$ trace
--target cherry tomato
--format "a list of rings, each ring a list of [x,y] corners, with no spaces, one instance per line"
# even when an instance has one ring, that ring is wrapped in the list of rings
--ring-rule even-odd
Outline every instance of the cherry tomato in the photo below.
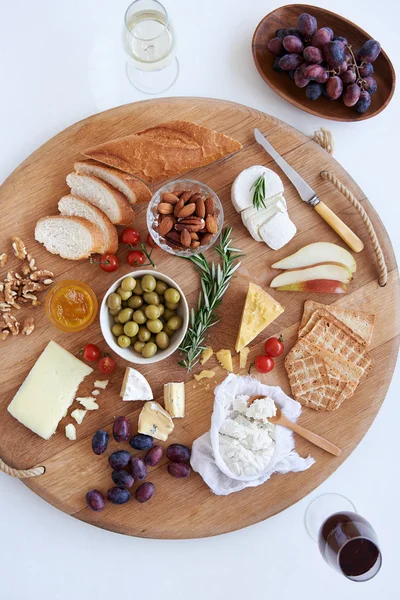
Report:
[[[92,361],[98,360],[100,356],[100,351],[98,347],[96,345],[92,344],[86,344],[83,349],[83,350],[82,354],[84,359],[91,362]]]
[[[146,243],[149,247],[153,248],[155,245],[155,243],[150,233],[148,233],[146,239]]]
[[[127,256],[127,262],[132,266],[140,266],[144,264],[146,259],[144,252],[137,250],[132,250]]]
[[[269,356],[265,355],[260,355],[256,357],[254,365],[257,371],[261,373],[268,373],[272,371],[274,367],[274,363],[273,359]]]
[[[119,265],[119,261],[117,256],[116,255],[107,253],[102,255],[99,262],[101,269],[107,272],[112,272],[116,271]]]
[[[283,352],[284,350],[284,346],[282,338],[271,337],[267,340],[266,341],[264,346],[265,352],[265,353],[271,357],[276,357],[280,356]]]
[[[105,374],[111,374],[115,371],[116,364],[115,360],[109,356],[105,356],[100,359],[98,363],[98,367],[101,372]]]
[[[138,245],[140,241],[140,233],[135,229],[131,227],[127,227],[122,231],[121,238],[120,238],[122,243],[127,244],[134,246]]]

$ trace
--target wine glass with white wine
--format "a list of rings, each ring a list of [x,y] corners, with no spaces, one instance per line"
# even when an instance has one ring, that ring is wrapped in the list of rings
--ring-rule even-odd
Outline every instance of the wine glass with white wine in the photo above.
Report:
[[[166,10],[162,4],[156,0],[135,0],[128,8],[125,14],[125,43],[129,58],[127,64],[127,70],[128,78],[135,87],[146,94],[158,94],[166,91],[174,84],[179,74],[179,64],[175,54],[175,39],[173,30]]]

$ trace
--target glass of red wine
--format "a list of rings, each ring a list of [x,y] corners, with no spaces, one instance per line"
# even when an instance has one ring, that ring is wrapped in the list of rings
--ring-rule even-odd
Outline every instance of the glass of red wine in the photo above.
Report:
[[[376,533],[367,520],[359,515],[351,501],[339,494],[324,494],[312,502],[306,511],[305,522],[308,533],[318,543],[319,549],[325,561],[333,568],[338,571],[350,580],[359,582],[371,580],[380,570],[382,563],[382,558]]]

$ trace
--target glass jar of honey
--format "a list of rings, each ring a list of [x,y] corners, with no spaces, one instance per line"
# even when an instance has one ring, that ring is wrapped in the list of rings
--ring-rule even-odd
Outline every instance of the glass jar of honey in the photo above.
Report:
[[[51,323],[57,328],[67,332],[76,332],[84,330],[91,325],[95,318],[98,310],[98,304],[96,296],[92,289],[86,284],[80,281],[74,280],[64,280],[57,283],[48,293],[46,299],[46,314]]]

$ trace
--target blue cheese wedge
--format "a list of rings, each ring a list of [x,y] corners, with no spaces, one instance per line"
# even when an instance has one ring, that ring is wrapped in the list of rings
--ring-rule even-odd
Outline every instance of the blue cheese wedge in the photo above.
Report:
[[[153,400],[153,392],[146,378],[138,371],[130,367],[126,367],[125,373],[120,393],[120,395],[124,401],[134,401]]]
[[[174,430],[174,424],[170,415],[161,405],[154,401],[150,401],[145,403],[140,413],[138,423],[138,432],[144,434],[151,436],[162,441],[166,441],[169,435]]]
[[[44,439],[49,439],[55,432],[60,421],[67,413],[69,408],[72,404],[79,386],[86,376],[92,373],[93,369],[79,360],[55,342],[50,341],[38,359],[8,407],[9,413],[23,425]]]

